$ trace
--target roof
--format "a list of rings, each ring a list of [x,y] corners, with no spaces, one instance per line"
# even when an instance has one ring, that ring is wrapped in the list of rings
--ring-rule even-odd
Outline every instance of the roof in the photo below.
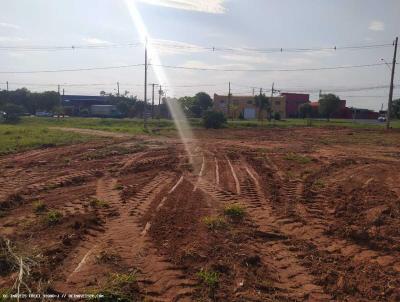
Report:
[[[106,101],[107,97],[103,96],[96,96],[78,95],[62,95],[61,97],[63,101],[67,102],[70,101],[99,101],[103,102]]]

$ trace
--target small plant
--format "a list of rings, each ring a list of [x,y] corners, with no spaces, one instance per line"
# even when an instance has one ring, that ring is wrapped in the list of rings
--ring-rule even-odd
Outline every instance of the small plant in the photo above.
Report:
[[[91,198],[90,201],[90,206],[94,207],[95,208],[109,208],[110,206],[108,202],[109,201],[101,200],[100,200],[96,198]]]
[[[40,213],[45,211],[46,209],[46,205],[41,201],[37,201],[33,203],[33,208],[35,213]]]
[[[208,229],[213,230],[222,229],[226,227],[227,225],[225,220],[223,217],[219,217],[207,216],[208,217],[204,217],[202,221],[205,223],[208,228]]]
[[[49,225],[54,225],[60,222],[60,221],[63,216],[60,212],[56,211],[51,211],[49,212],[48,212],[45,218],[46,223]]]
[[[116,184],[114,188],[116,190],[123,190],[124,188],[125,187],[121,184]]]
[[[119,288],[121,288],[125,286],[136,282],[137,281],[137,277],[136,272],[134,272],[126,274],[122,273],[112,273],[109,279],[111,286]]]
[[[323,188],[325,187],[325,183],[321,180],[319,179],[317,180],[313,183],[313,185],[314,187],[319,188]]]
[[[300,164],[306,164],[311,162],[312,160],[311,158],[304,156],[299,155],[294,153],[287,153],[285,157],[286,160],[294,161]]]
[[[219,280],[219,275],[217,272],[201,269],[197,274],[198,278],[200,279],[202,283],[207,285],[208,287],[212,288],[216,288],[218,284]]]
[[[245,213],[245,211],[244,207],[238,204],[234,204],[232,205],[226,206],[224,210],[224,214],[232,218],[237,219],[241,219],[244,217]]]

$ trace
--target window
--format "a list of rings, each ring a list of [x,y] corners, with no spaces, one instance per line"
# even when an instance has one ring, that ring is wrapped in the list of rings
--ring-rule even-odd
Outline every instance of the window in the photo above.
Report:
[[[225,102],[226,101],[222,100],[221,99],[220,104],[224,104]]]
[[[280,106],[280,101],[275,101],[275,105],[278,106]]]
[[[252,100],[248,100],[247,103],[248,104],[253,104],[253,101]]]

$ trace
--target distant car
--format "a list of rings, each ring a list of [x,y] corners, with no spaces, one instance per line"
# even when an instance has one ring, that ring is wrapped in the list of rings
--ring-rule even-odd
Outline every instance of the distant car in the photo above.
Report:
[[[53,115],[52,113],[48,112],[36,112],[36,116],[39,117],[52,117]]]
[[[378,118],[378,122],[385,122],[386,121],[386,117],[382,116],[381,116],[379,117]]]

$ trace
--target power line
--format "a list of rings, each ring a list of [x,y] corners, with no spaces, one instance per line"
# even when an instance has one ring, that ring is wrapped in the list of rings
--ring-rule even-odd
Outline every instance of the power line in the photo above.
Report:
[[[24,71],[0,71],[0,74],[28,74],[39,73],[53,73],[70,72],[85,71],[102,70],[117,69],[135,67],[143,66],[146,64],[132,64],[130,65],[122,65],[116,66],[98,67],[81,68],[73,69],[65,69],[45,70]]]
[[[320,67],[309,68],[289,69],[222,69],[218,68],[196,67],[185,66],[163,65],[148,64],[148,65],[162,67],[170,69],[192,70],[205,71],[230,72],[288,72],[311,71],[332,70],[343,69],[366,68],[371,67],[375,67],[385,65],[385,63],[375,63],[373,64],[350,65],[344,66]],[[0,71],[0,74],[23,74],[46,73],[50,73],[73,72],[84,71],[103,70],[118,69],[136,67],[143,66],[146,64],[130,64],[126,65],[113,66],[99,67],[90,67],[86,68],[66,69],[42,70],[20,71]]]
[[[318,47],[298,48],[284,47],[262,48],[240,47],[236,47],[232,46],[228,47],[192,45],[190,44],[184,45],[185,42],[150,41],[149,43],[154,47],[162,47],[185,50],[211,51],[214,52],[253,52],[262,53],[303,52],[326,51],[355,50],[364,50],[382,48],[391,47],[392,43],[371,44],[363,45],[334,46],[328,47]],[[88,50],[105,49],[115,48],[134,47],[144,46],[144,43],[138,42],[132,43],[116,43],[96,44],[59,46],[41,45],[4,46],[0,46],[0,50],[27,51],[71,51],[84,49]]]
[[[289,69],[223,69],[207,67],[194,67],[184,66],[162,65],[152,65],[155,66],[162,67],[172,69],[193,70],[204,71],[211,71],[234,72],[290,72],[309,71],[332,70],[341,69],[364,68],[369,67],[373,67],[385,65],[385,63],[376,63],[372,64],[350,65],[344,66],[322,67],[309,68]]]

